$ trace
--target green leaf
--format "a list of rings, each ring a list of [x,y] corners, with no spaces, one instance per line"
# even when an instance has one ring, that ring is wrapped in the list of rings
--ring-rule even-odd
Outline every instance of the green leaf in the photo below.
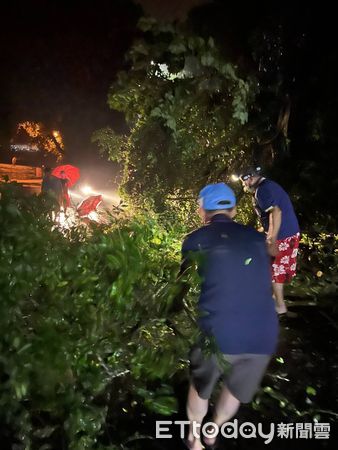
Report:
[[[316,389],[311,386],[307,386],[306,388],[306,392],[308,395],[315,396],[317,393]]]
[[[177,399],[174,397],[166,396],[164,397],[157,397],[154,399],[146,399],[145,402],[146,407],[155,412],[159,414],[166,415],[171,415],[177,412]]]
[[[210,48],[214,48],[215,47],[215,43],[213,38],[211,37],[209,37],[208,42],[208,44]]]
[[[178,43],[173,43],[169,45],[168,49],[174,54],[180,54],[185,52],[186,50],[186,46],[181,42],[176,42]]]
[[[206,66],[210,66],[213,65],[214,61],[215,61],[213,56],[209,53],[206,53],[201,56],[201,61],[202,65]]]
[[[56,428],[55,426],[45,426],[45,427],[37,429],[33,432],[34,436],[40,439],[44,439],[50,437]]]
[[[155,19],[151,17],[141,17],[137,25],[139,29],[145,32],[149,31],[155,26],[157,22],[156,19]]]
[[[133,50],[138,53],[144,55],[148,55],[149,51],[144,42],[139,42],[133,46]]]

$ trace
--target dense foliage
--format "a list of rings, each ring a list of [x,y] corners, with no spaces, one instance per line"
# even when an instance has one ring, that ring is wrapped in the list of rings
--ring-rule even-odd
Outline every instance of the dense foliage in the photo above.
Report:
[[[140,20],[139,24],[144,36],[134,43],[127,56],[130,66],[128,71],[121,72],[109,91],[108,102],[112,109],[123,112],[129,127],[128,134],[118,135],[111,128],[100,130],[94,135],[94,139],[112,160],[122,163],[124,174],[121,188],[136,202],[146,199],[153,202],[158,210],[162,210],[166,199],[193,197],[206,182],[225,179],[247,154],[251,139],[247,126],[249,112],[259,86],[251,76],[243,77],[232,63],[223,56],[212,38],[203,38],[187,30],[171,25],[162,25],[149,18]]]
[[[28,143],[34,147],[38,148],[44,155],[51,154],[57,162],[61,161],[64,155],[64,145],[62,136],[58,130],[49,130],[44,124],[35,122],[26,121],[18,124],[17,126],[16,133],[14,140],[21,140],[27,144]]]
[[[129,218],[113,217],[110,225],[105,227],[60,229],[49,219],[49,204],[36,197],[27,197],[8,184],[2,188],[0,204],[1,247],[0,272],[0,324],[2,332],[0,342],[0,374],[1,378],[0,409],[0,430],[2,438],[16,444],[18,449],[68,448],[72,450],[114,448],[123,436],[129,438],[127,430],[121,429],[116,435],[116,427],[124,414],[131,416],[139,414],[139,405],[158,414],[171,414],[178,408],[173,392],[176,376],[186,369],[188,349],[198,333],[194,324],[196,292],[194,287],[185,300],[185,309],[178,308],[174,301],[180,288],[176,278],[179,267],[181,230],[164,229],[153,213],[139,214]],[[304,239],[301,280],[291,288],[297,297],[304,296],[312,301],[331,299],[337,287],[337,279],[331,276],[337,261],[336,236],[324,235],[316,240]],[[298,388],[304,401],[295,404],[289,386],[280,385],[286,370],[294,371],[291,362],[281,366],[288,356],[279,357],[265,386],[251,406],[264,415],[273,408],[288,416],[318,415],[319,407],[312,401],[309,407],[305,404],[307,389],[313,397],[321,381],[310,380],[308,373]],[[106,426],[113,427],[114,438],[106,440]],[[197,288],[196,280],[191,284]]]
[[[90,233],[81,227],[66,231],[55,228],[43,210],[40,198],[22,196],[19,191],[14,196],[9,184],[2,192],[0,208],[1,248],[0,273],[0,374],[1,378],[0,409],[1,428],[24,449],[54,447],[62,440],[69,449],[94,449],[106,419],[109,408],[115,410],[123,398],[129,394],[137,401],[164,414],[175,410],[175,401],[166,383],[178,369],[185,368],[188,344],[193,337],[190,320],[185,313],[171,312],[170,308],[177,289],[175,281],[179,267],[180,249],[179,240],[173,231],[165,231],[151,215],[117,220],[105,229],[93,228]]]

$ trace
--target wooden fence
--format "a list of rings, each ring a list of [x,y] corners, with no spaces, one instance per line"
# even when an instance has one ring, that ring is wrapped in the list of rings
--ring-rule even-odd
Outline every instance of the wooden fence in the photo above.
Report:
[[[7,180],[12,182],[16,182],[33,193],[38,193],[41,191],[42,175],[42,171],[41,167],[26,166],[22,165],[10,164],[0,164],[0,182],[4,182]]]

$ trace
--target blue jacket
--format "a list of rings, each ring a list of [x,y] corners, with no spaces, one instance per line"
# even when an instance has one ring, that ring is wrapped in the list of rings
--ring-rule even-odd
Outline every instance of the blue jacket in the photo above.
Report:
[[[195,253],[199,254],[199,273],[201,277],[201,291],[199,301],[199,307],[200,313],[199,324],[203,332],[214,337],[221,351],[226,354],[241,354],[245,353],[262,354],[272,354],[276,349],[278,334],[278,320],[272,297],[271,274],[268,254],[266,249],[265,236],[250,227],[236,223],[223,214],[217,214],[212,219],[210,223],[189,234],[184,240],[182,248],[182,254],[185,266]]]

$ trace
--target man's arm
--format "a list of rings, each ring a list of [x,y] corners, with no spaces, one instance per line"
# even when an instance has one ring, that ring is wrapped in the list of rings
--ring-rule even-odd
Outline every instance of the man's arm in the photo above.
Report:
[[[264,211],[269,214],[269,223],[267,232],[267,236],[266,240],[269,254],[274,257],[278,252],[276,242],[281,225],[282,217],[282,212],[278,204],[278,200],[273,189],[268,183],[258,187],[256,192],[256,196],[259,207]]]
[[[282,213],[281,209],[277,206],[274,206],[269,209],[270,214],[269,215],[269,226],[267,234],[267,241],[269,241],[273,242],[277,240],[278,235],[281,225],[282,217]]]
[[[276,256],[278,252],[278,248],[276,242],[281,224],[282,216],[282,212],[278,206],[275,206],[270,209],[269,220],[269,226],[266,240],[268,252],[272,257]]]

